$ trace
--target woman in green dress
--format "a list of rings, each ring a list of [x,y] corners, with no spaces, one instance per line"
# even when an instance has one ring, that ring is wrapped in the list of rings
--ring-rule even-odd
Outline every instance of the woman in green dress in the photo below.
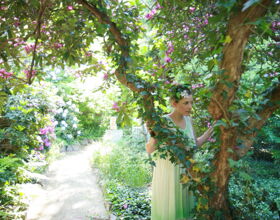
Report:
[[[151,220],[175,220],[190,219],[192,218],[191,211],[194,206],[194,198],[191,191],[190,192],[186,186],[184,189],[180,181],[180,174],[184,172],[184,171],[179,165],[171,163],[169,159],[156,158],[155,161],[156,166],[154,167],[152,185],[152,207]],[[184,85],[176,85],[172,90],[173,92],[170,97],[170,101],[173,111],[169,114],[165,116],[174,124],[174,126],[182,130],[184,134],[194,141],[195,145],[199,147],[211,136],[213,129],[211,126],[201,137],[197,138],[195,136],[192,124],[192,120],[190,116],[192,111],[193,99],[190,89]],[[152,136],[146,145],[146,149],[149,154],[151,154],[156,151],[157,140]],[[181,97],[177,97],[179,93]],[[186,146],[187,148],[191,146]]]

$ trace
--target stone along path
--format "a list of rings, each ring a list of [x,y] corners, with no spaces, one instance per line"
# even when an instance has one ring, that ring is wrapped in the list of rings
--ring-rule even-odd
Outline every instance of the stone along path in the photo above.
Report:
[[[96,175],[91,167],[90,160],[94,151],[98,147],[98,143],[94,143],[87,146],[84,150],[69,152],[61,159],[56,161],[51,164],[46,174],[46,178],[43,182],[43,187],[32,188],[28,194],[34,198],[31,201],[26,220],[88,220],[109,219],[109,215],[105,208],[105,204],[101,190],[98,184]]]

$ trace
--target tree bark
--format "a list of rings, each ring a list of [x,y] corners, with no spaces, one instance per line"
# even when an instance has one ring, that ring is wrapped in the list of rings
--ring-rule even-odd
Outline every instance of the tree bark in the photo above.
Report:
[[[210,175],[216,187],[216,191],[214,195],[210,200],[209,205],[210,209],[217,211],[221,211],[223,214],[225,219],[232,219],[227,196],[227,191],[229,179],[231,171],[228,161],[229,158],[236,159],[236,154],[231,153],[235,146],[238,134],[237,135],[237,130],[230,126],[230,120],[233,118],[228,110],[235,98],[235,94],[238,88],[242,72],[241,67],[245,46],[252,31],[253,25],[247,23],[252,22],[261,17],[266,13],[267,8],[271,2],[270,0],[264,0],[259,4],[253,6],[242,12],[236,13],[231,16],[228,25],[227,36],[229,36],[231,40],[230,42],[225,44],[223,51],[223,58],[220,65],[220,69],[224,71],[221,76],[213,92],[208,109],[213,118],[217,120],[225,118],[228,123],[228,127],[220,126],[221,133],[220,136],[221,143],[220,150],[216,156],[214,161],[215,171]],[[224,80],[229,83],[225,85]],[[242,1],[242,5],[247,1]],[[209,218],[214,219],[214,215]],[[229,84],[233,86],[226,86]]]

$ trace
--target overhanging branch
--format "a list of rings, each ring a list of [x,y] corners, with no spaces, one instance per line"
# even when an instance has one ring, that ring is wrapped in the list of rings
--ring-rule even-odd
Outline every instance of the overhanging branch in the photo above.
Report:
[[[237,137],[242,143],[243,147],[236,150],[237,155],[240,157],[244,156],[248,151],[252,145],[254,141],[254,137],[256,137],[258,129],[259,130],[264,125],[268,118],[272,115],[274,111],[280,108],[280,82],[271,92],[266,95],[265,99],[269,99],[269,100],[265,105],[261,106],[259,111],[257,111],[258,116],[259,114],[260,120],[257,119],[253,117],[249,118],[248,122],[248,126],[246,130],[247,131],[251,131],[250,134],[241,134]]]

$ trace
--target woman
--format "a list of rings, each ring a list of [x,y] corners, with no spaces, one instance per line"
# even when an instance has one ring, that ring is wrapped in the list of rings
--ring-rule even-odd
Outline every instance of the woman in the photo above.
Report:
[[[185,171],[177,165],[170,162],[168,158],[164,159],[159,158],[155,160],[156,166],[154,167],[152,185],[152,213],[151,220],[174,220],[189,219],[192,217],[191,212],[194,206],[194,198],[191,191],[190,192],[186,186],[184,189],[180,181],[180,174]],[[184,134],[194,141],[199,148],[211,135],[213,128],[209,128],[201,137],[197,138],[195,136],[190,115],[192,111],[193,99],[190,89],[185,85],[176,85],[172,90],[170,100],[173,111],[169,114],[165,116],[177,127],[182,130]],[[153,153],[156,149],[157,140],[152,136],[146,145],[146,149],[149,154]]]

